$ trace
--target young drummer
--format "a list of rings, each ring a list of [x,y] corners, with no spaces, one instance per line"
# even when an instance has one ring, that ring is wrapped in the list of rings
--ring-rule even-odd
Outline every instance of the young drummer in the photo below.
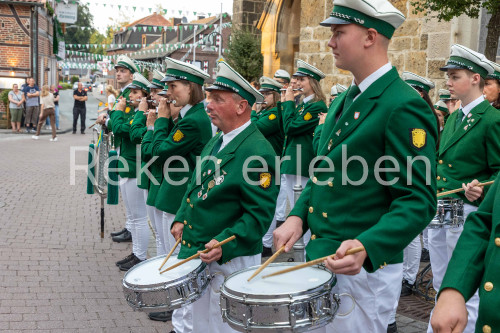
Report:
[[[457,96],[461,103],[461,107],[450,115],[442,133],[438,155],[437,176],[438,192],[456,189],[470,183],[471,191],[474,195],[466,196],[462,193],[451,194],[447,197],[461,199],[464,203],[464,218],[477,209],[484,196],[484,191],[482,187],[474,186],[479,183],[495,179],[500,169],[500,113],[489,104],[482,95],[484,80],[494,70],[484,56],[461,45],[456,44],[451,47],[451,55],[446,65],[441,70],[446,71],[448,76],[447,84],[451,94]],[[447,266],[457,242],[463,230],[463,226],[453,228],[429,229],[429,236],[430,257],[433,273],[433,287],[439,291]],[[479,299],[477,293],[467,301],[468,321],[465,332],[474,332],[477,315]],[[433,332],[430,324],[427,332]]]

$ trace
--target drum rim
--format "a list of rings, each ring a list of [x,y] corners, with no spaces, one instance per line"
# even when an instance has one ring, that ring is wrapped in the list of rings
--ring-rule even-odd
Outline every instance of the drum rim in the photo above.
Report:
[[[126,276],[134,270],[138,269],[149,261],[160,258],[165,258],[167,254],[161,255],[150,258],[136,265],[126,272],[124,276],[122,281],[123,287],[135,291],[139,290],[137,289],[147,290],[160,287],[164,288],[168,288],[170,286],[186,280],[195,272],[198,274],[206,269],[207,269],[207,264],[203,262],[193,270],[189,272],[189,273],[178,278],[167,282],[161,282],[153,284],[134,284],[126,281]]]
[[[234,298],[241,298],[253,302],[257,302],[272,299],[276,300],[276,303],[285,301],[286,303],[290,303],[294,298],[304,296],[310,296],[324,291],[323,286],[328,285],[330,290],[336,285],[337,281],[336,274],[330,271],[324,265],[313,265],[311,267],[323,270],[331,274],[330,278],[326,281],[313,288],[303,290],[299,292],[275,294],[258,294],[245,293],[234,290],[226,286],[226,282],[233,277],[239,274],[250,270],[259,268],[260,264],[255,266],[249,267],[233,273],[226,277],[221,287],[221,296],[223,295]],[[276,266],[281,266],[285,268],[288,266],[294,266],[301,263],[284,262],[282,263],[272,263],[267,267]]]

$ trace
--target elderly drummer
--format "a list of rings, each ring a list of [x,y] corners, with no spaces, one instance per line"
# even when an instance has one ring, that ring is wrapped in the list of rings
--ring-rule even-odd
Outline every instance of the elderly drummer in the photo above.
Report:
[[[284,245],[287,252],[308,228],[312,234],[306,249],[308,261],[333,254],[337,257],[325,260],[326,267],[337,274],[336,293],[352,295],[342,297],[340,313],[352,312],[344,316],[334,318],[333,322],[318,332],[387,332],[390,314],[401,290],[403,250],[425,227],[436,211],[435,152],[437,133],[435,116],[423,99],[399,77],[398,71],[389,62],[387,51],[392,35],[406,18],[388,0],[335,0],[332,14],[320,24],[331,28],[332,36],[328,45],[332,48],[338,68],[351,71],[354,79],[350,87],[331,104],[319,139],[318,154],[324,158],[316,163],[307,185],[285,223],[274,232],[276,249]],[[364,246],[365,251],[346,256],[347,250]],[[381,178],[377,170],[382,160],[386,170]]]
[[[268,141],[250,120],[251,107],[254,103],[263,101],[262,95],[256,90],[239,74],[223,61],[218,66],[217,78],[213,85],[206,89],[210,92],[207,105],[212,123],[221,130],[204,148],[173,224],[172,233],[176,239],[182,237],[181,248],[177,258],[186,258],[202,250],[208,249],[217,243],[234,235],[236,239],[200,255],[201,260],[208,264],[210,272],[215,275],[210,284],[209,290],[197,301],[193,304],[193,332],[235,332],[223,322],[219,306],[219,290],[225,276],[247,267],[261,264],[262,238],[270,226],[278,192],[275,182],[275,152]]]
[[[500,169],[500,113],[485,100],[482,94],[484,80],[493,69],[484,56],[461,45],[456,44],[451,47],[451,55],[445,67],[440,69],[447,72],[448,78],[447,85],[451,94],[459,98],[462,106],[450,115],[442,132],[438,154],[437,177],[438,193],[463,187],[467,194],[461,193],[453,194],[448,197],[464,201],[464,219],[472,212],[476,211],[484,196],[484,189],[476,185],[480,182],[496,179]],[[463,229],[463,225],[457,228],[429,229],[429,248],[431,264],[433,272],[433,288],[439,291],[451,256]],[[469,298],[467,304],[468,322],[464,332],[474,332],[478,313],[479,298],[477,292]],[[427,332],[433,332],[430,324]]]

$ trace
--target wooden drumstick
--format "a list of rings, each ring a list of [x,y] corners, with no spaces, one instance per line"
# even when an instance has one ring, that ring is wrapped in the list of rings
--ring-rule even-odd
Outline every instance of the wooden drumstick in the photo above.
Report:
[[[257,275],[266,267],[271,263],[285,250],[285,246],[283,246],[275,253],[263,264],[253,274],[247,281],[249,282],[252,279]]]
[[[464,191],[463,188],[459,188],[459,189],[452,190],[444,192],[438,193],[437,196],[438,198],[443,196],[455,193],[458,193]],[[493,181],[487,181],[489,182],[481,183],[475,186],[483,187],[486,186],[491,185],[495,182]]]
[[[234,235],[216,244],[210,248],[197,253],[175,264],[160,272],[160,274],[175,268],[191,260],[199,257],[201,253],[206,253],[227,243],[235,239],[236,238]]]
[[[179,244],[181,240],[181,237],[179,237],[175,244],[170,251],[162,263],[158,270],[161,270],[162,268],[170,257],[176,248]]]
[[[284,269],[271,274],[263,276],[263,278],[279,275],[293,271],[312,266],[322,263],[325,260],[330,257],[334,257],[336,255],[334,254],[327,256],[310,261],[303,264],[298,265],[290,267],[291,268]],[[357,253],[365,250],[364,246],[359,246],[361,247],[352,248],[346,251],[345,255],[349,255]]]

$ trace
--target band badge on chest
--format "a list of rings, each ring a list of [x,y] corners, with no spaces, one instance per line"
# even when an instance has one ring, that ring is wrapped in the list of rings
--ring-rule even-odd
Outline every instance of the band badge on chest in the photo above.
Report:
[[[173,135],[173,138],[174,142],[180,142],[185,136],[179,128]]]
[[[273,120],[276,119],[276,115],[274,114],[270,114],[268,117],[269,120]]]
[[[303,119],[306,121],[310,121],[308,120],[312,119],[312,115],[308,112],[304,115]]]
[[[426,132],[424,129],[414,128],[410,130],[410,143],[412,147],[418,150],[422,149],[426,146],[427,142],[427,137]]]
[[[260,173],[259,177],[260,181],[260,187],[264,189],[266,189],[270,187],[271,185],[271,174],[269,173]]]

